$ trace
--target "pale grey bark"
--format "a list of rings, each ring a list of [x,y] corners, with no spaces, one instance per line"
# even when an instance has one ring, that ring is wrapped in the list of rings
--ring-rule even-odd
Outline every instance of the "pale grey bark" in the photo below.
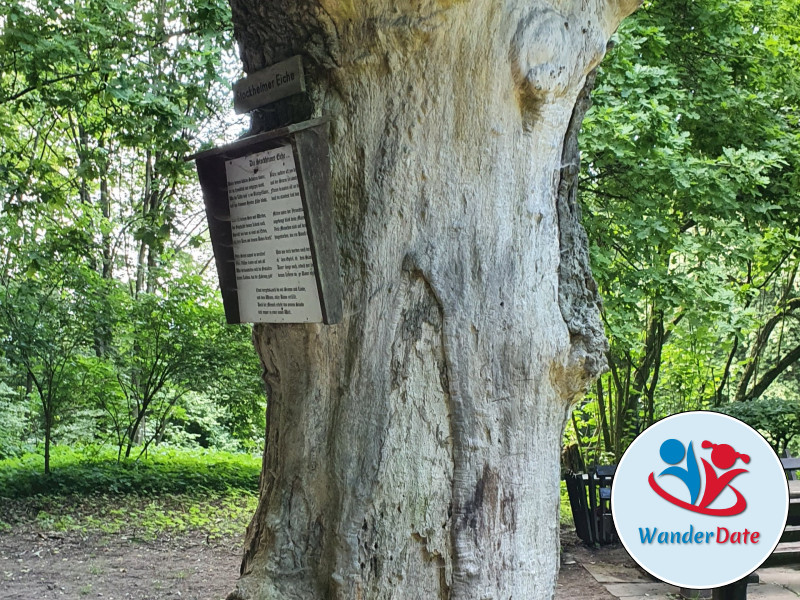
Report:
[[[305,112],[330,115],[333,202],[345,295],[345,320],[336,326],[258,326],[254,334],[268,389],[268,429],[259,508],[249,528],[242,578],[232,599],[535,599],[552,597],[558,562],[559,447],[568,408],[605,366],[597,299],[574,201],[574,146],[564,142],[569,128],[574,137],[583,114],[575,103],[589,73],[602,58],[608,38],[636,2],[565,1],[559,2],[284,0],[232,0],[234,23],[248,72],[299,53],[305,57],[310,95],[256,115],[256,128]]]

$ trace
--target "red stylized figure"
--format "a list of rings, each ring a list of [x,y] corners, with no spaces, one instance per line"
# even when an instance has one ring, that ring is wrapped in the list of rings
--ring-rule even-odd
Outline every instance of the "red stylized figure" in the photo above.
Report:
[[[701,459],[705,472],[705,490],[699,506],[704,508],[711,504],[736,476],[749,471],[740,468],[725,472],[718,476],[715,470],[705,459]],[[730,469],[739,458],[747,465],[750,461],[750,456],[736,452],[733,447],[727,444],[715,444],[706,440],[701,445],[703,449],[713,448],[711,455],[711,462],[719,469]],[[741,510],[731,514],[737,514],[746,507],[746,502],[738,490],[730,485],[730,489],[737,495],[737,503],[733,508],[738,508],[740,503],[742,504]]]
[[[747,508],[747,502],[741,493],[729,483],[737,476],[748,471],[742,468],[730,470],[718,476],[714,468],[705,459],[701,458],[705,473],[705,488],[703,496],[698,505],[686,502],[669,494],[656,483],[654,473],[649,474],[648,481],[652,489],[660,496],[669,502],[690,511],[708,515],[721,516],[733,516],[741,513]],[[750,461],[750,456],[738,452],[731,446],[727,444],[715,444],[705,439],[701,446],[705,449],[712,448],[711,457],[712,464],[722,470],[729,469],[740,459],[747,465]],[[727,486],[736,495],[736,501],[733,506],[722,508],[710,508],[709,505],[714,502]]]

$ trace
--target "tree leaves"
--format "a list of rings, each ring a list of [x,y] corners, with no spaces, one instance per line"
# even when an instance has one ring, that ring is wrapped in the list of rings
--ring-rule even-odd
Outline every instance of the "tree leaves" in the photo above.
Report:
[[[607,394],[606,418],[617,438],[609,449],[619,454],[631,437],[659,415],[719,403],[731,396],[760,330],[776,313],[776,299],[796,293],[794,273],[798,263],[798,168],[800,73],[787,57],[800,58],[797,28],[787,27],[785,17],[799,13],[796,0],[740,2],[710,0],[688,3],[672,0],[654,0],[622,24],[614,47],[600,68],[591,111],[586,115],[581,140],[583,152],[582,199],[595,275],[604,300],[604,317],[611,343],[610,359],[613,369],[601,382]],[[759,361],[777,364],[791,347],[787,334],[794,321],[786,321],[782,342],[772,338],[761,349]]]
[[[70,423],[121,447],[137,434],[130,418],[154,420],[145,439],[154,439],[180,398],[190,389],[214,398],[237,371],[241,380],[229,385],[253,404],[252,396],[261,397],[257,363],[245,328],[225,328],[219,300],[208,281],[193,274],[203,271],[211,252],[204,229],[204,215],[192,171],[182,158],[200,147],[199,135],[212,136],[226,124],[219,118],[230,101],[221,63],[233,47],[228,4],[218,0],[34,0],[24,3],[0,3],[0,240],[0,358],[7,358],[11,370],[0,377],[22,397],[40,400],[42,417],[63,439]],[[35,389],[25,389],[29,375],[36,379]],[[260,410],[243,418],[258,421]]]

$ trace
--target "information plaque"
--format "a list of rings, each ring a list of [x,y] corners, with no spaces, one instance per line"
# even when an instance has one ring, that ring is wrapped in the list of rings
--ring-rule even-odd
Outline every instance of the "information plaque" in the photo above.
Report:
[[[196,162],[204,198],[226,315],[228,323],[337,323],[341,317],[341,291],[338,256],[330,204],[330,179],[326,120],[317,119],[240,140],[230,145],[191,156]]]
[[[245,113],[283,98],[305,91],[305,80],[301,56],[295,56],[286,60],[251,74],[233,84],[234,104],[234,109],[237,114]]]

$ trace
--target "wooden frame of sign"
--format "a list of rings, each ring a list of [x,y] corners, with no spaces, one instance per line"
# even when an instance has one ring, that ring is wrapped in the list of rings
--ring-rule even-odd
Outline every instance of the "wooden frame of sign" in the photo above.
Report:
[[[248,137],[228,145],[193,155],[201,184],[226,316],[228,323],[338,323],[342,316],[342,296],[337,245],[330,201],[330,170],[327,128],[328,119],[312,120]]]

